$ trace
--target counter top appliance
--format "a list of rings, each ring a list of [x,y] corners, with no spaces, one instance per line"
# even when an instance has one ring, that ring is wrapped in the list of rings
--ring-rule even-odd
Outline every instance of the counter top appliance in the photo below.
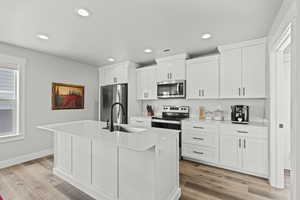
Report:
[[[234,105],[232,106],[231,107],[232,110],[231,115],[231,119],[232,123],[241,124],[248,124],[249,122],[249,106],[245,105]]]

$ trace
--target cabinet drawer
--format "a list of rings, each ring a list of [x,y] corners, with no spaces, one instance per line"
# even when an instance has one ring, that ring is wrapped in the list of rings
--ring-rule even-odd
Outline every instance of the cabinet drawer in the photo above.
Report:
[[[187,144],[183,144],[182,147],[182,153],[183,157],[189,158],[197,160],[201,160],[209,162],[216,163],[218,160],[218,156],[217,149],[211,148],[200,147],[198,146]]]
[[[185,143],[197,145],[201,145],[211,147],[217,147],[218,143],[218,137],[216,133],[208,133],[210,132],[204,133],[197,133],[196,131],[192,131],[186,130],[187,131],[183,131],[182,138],[183,143]]]
[[[182,127],[183,130],[187,129],[192,130],[199,131],[204,132],[202,131],[209,132],[217,132],[218,130],[218,126],[206,124],[205,123],[193,122],[183,122]]]
[[[257,138],[268,138],[268,128],[266,127],[262,127],[239,125],[221,125],[220,128],[220,134],[236,134],[240,136],[254,137]]]

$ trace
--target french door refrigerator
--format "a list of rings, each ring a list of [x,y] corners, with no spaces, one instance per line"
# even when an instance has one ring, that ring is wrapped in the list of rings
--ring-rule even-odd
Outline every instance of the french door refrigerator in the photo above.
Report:
[[[113,112],[113,120],[115,123],[126,124],[127,124],[128,120],[127,112],[128,106],[128,101],[127,103],[128,97],[128,85],[126,84],[119,84],[115,85],[101,86],[100,101],[100,120],[103,121],[110,121],[111,117],[110,118],[111,112],[111,108],[112,104],[117,102],[123,104],[123,105],[125,109],[125,116],[123,116],[122,111],[119,105],[115,105]]]

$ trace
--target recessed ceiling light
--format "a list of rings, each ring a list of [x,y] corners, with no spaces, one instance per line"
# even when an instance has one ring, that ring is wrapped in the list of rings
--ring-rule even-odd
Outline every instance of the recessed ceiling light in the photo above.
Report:
[[[150,49],[145,49],[144,52],[147,53],[151,53],[153,51]]]
[[[108,58],[107,60],[110,62],[114,62],[116,60],[113,58]]]
[[[83,17],[87,17],[91,14],[90,13],[87,9],[80,8],[82,9],[78,9],[77,12],[77,14]]]
[[[207,33],[206,33],[202,35],[202,39],[208,39],[212,37],[211,34]]]
[[[36,36],[40,39],[44,40],[48,40],[49,38],[50,37],[44,34],[39,34]]]

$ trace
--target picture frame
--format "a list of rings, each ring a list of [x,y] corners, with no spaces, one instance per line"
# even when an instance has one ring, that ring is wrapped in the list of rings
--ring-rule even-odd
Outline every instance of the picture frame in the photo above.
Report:
[[[76,109],[84,109],[84,93],[85,87],[81,85],[58,83],[53,82],[52,85],[52,110]]]

